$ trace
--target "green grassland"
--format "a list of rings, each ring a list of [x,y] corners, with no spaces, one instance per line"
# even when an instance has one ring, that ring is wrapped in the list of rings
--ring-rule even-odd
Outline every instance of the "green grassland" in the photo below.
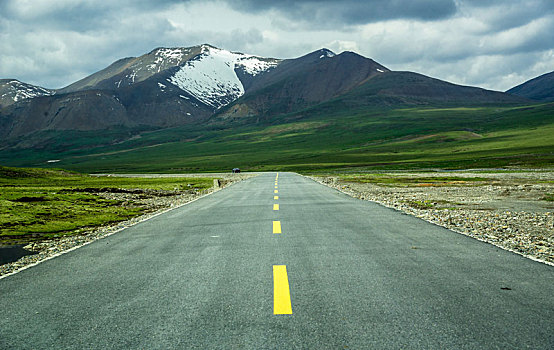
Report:
[[[101,192],[141,192],[142,190],[157,191],[161,194],[175,194],[181,191],[202,190],[211,187],[214,179],[208,178],[141,178],[95,177],[62,170],[54,170],[0,167],[0,243],[8,243],[23,242],[80,233],[81,230],[126,220],[144,213],[147,208],[132,202],[108,199],[98,195]]]
[[[53,166],[83,172],[170,172],[174,173],[227,171],[235,166],[248,171],[278,170],[283,171],[316,172],[395,169],[528,167],[554,167],[554,103],[521,106],[437,107],[425,106],[395,109],[362,107],[345,109],[340,107],[343,101],[322,104],[306,110],[254,125],[239,124],[224,128],[215,122],[208,126],[190,126],[142,133],[139,137],[105,146],[94,146],[90,143],[93,133],[78,133],[88,140],[86,144],[80,144],[82,137],[69,137],[66,132],[59,136],[53,135],[44,149],[22,149],[0,150],[0,163],[15,166]],[[46,162],[53,159],[61,161],[52,164]]]

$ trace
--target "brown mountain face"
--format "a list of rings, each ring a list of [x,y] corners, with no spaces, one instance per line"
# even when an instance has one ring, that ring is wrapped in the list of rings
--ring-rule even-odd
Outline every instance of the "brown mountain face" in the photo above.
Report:
[[[526,103],[530,100],[496,91],[493,91],[475,87],[465,86],[454,84],[420,74],[411,72],[390,71],[380,75],[352,90],[352,94],[361,97],[386,97],[398,99],[398,103],[412,104],[416,105],[425,104],[475,105],[488,104],[511,104]]]
[[[132,127],[136,124],[128,119],[125,109],[114,95],[101,91],[83,91],[71,94],[48,96],[33,98],[10,106],[3,111],[4,118],[10,119],[11,123],[2,128],[0,136],[4,138],[13,138],[39,131],[48,130],[97,130],[104,129],[114,126]]]
[[[372,60],[351,52],[344,52],[336,56],[328,50],[322,49],[296,59],[286,60],[274,69],[264,74],[247,88],[245,95],[221,111],[214,121],[239,120],[249,116],[254,116],[263,118],[272,115],[292,112],[334,98],[355,88],[373,77],[389,71],[389,69]]]

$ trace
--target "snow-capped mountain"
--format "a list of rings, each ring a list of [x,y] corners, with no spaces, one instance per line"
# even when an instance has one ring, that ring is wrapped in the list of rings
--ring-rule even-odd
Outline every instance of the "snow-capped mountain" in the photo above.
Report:
[[[278,65],[282,61],[277,59],[265,58],[219,49],[210,45],[205,44],[188,48],[158,48],[143,56],[127,58],[118,61],[108,67],[65,88],[59,92],[71,92],[83,90],[100,89],[117,90],[127,88],[150,79],[155,79],[161,93],[168,93],[167,85],[171,84],[186,93],[184,97],[192,96],[202,103],[215,110],[235,100],[244,94],[245,90],[242,80],[246,77],[254,77],[271,69]]]
[[[21,81],[13,79],[2,79],[0,82],[0,106],[8,106],[14,103],[27,99],[36,97],[43,96],[53,95],[56,91],[47,89],[37,86],[21,82]]]
[[[295,59],[282,59],[266,58],[224,50],[206,44],[185,48],[158,48],[141,56],[120,59],[109,66],[62,89],[50,90],[11,80],[0,80],[0,140],[26,140],[25,147],[42,142],[56,132],[81,131],[117,130],[123,138],[148,130],[194,125],[198,131],[207,126],[227,127],[237,124],[261,123],[276,124],[284,121],[283,116],[293,114],[316,105],[343,98],[343,109],[378,104],[384,106],[429,103],[433,101],[447,101],[516,103],[521,100],[512,95],[459,86],[404,72],[393,72],[377,62],[352,52],[334,53],[327,49],[320,49]]]

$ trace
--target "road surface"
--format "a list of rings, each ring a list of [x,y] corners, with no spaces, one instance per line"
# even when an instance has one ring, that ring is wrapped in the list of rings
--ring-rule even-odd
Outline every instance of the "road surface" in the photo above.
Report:
[[[533,261],[376,204],[352,198],[293,173],[267,173],[242,182],[81,248],[0,280],[0,349],[521,349],[554,349],[554,267]]]

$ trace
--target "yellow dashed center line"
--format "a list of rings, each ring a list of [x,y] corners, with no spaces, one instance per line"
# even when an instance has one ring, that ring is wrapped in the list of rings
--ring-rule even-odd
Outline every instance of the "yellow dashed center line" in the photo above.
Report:
[[[277,188],[275,191],[274,189],[274,193],[278,193],[278,192]]]
[[[273,210],[276,211],[280,210],[279,209],[279,204],[274,204],[273,206]]]
[[[274,196],[274,200],[278,200],[279,198],[279,196]]]
[[[292,314],[291,300],[290,295],[290,289],[289,285],[287,272],[286,265],[273,265],[274,294],[274,315],[288,314]]]
[[[282,233],[281,226],[281,222],[279,221],[273,221],[273,234],[280,234]]]

